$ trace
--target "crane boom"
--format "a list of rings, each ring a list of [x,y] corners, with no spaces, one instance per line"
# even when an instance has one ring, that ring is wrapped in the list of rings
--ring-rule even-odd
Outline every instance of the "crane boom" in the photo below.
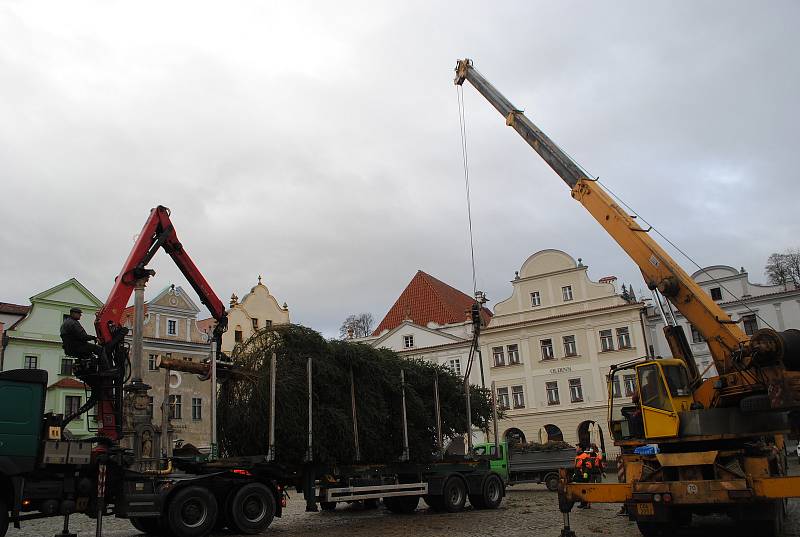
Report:
[[[522,112],[507,99],[472,66],[471,60],[466,59],[457,62],[455,83],[461,85],[467,80],[492,104],[504,118],[562,179],[571,190],[573,198],[580,202],[632,259],[638,265],[649,288],[659,290],[705,338],[718,371],[722,374],[733,370],[732,355],[744,352],[749,338],[743,331],[658,244],[623,208],[619,206],[597,182],[585,174],[574,160],[563,151]],[[691,374],[697,375],[696,363],[690,357],[688,365]]]

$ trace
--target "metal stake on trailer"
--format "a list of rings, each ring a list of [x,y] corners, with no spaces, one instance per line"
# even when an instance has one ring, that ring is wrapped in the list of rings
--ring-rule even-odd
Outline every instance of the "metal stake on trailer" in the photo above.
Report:
[[[400,460],[406,463],[410,458],[408,439],[407,418],[406,407],[405,384],[405,379],[404,370],[401,369],[401,384],[402,406],[403,437],[403,451]]]
[[[493,421],[495,448],[495,456],[499,457],[500,454],[499,449],[498,426],[498,421],[496,399],[496,382],[492,380],[491,387],[491,400],[493,416]]]
[[[211,349],[210,373],[211,387],[211,448],[212,458],[216,459],[218,455],[217,436],[217,397],[218,393],[217,378],[217,349],[215,344],[212,344]]]
[[[434,393],[435,415],[436,423],[437,445],[437,451],[439,459],[443,459],[444,455],[441,420],[441,418],[438,378],[438,372],[434,378]]]
[[[276,397],[275,391],[276,389],[276,382],[277,358],[276,353],[273,352],[271,356],[270,367],[270,397],[269,420],[269,428],[268,447],[267,460],[271,462],[275,460],[275,419]]]
[[[360,462],[360,452],[359,439],[357,415],[355,392],[354,375],[352,367],[350,369],[351,399],[352,413],[355,456],[355,462]]]
[[[309,356],[307,360],[308,405],[308,438],[307,451],[305,455],[305,461],[310,463],[313,459],[313,434],[312,403],[313,399],[312,394],[312,358]]]

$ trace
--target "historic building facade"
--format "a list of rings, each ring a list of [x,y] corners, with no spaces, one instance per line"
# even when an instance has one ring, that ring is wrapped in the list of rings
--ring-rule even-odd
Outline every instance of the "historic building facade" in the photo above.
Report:
[[[222,343],[222,350],[225,354],[230,356],[236,344],[246,341],[250,337],[259,329],[276,324],[290,324],[289,308],[286,302],[281,305],[262,282],[262,277],[259,275],[257,284],[240,300],[234,292],[231,296],[228,314],[228,330],[223,334]],[[215,325],[214,320],[209,318],[199,321],[201,329],[210,335]]]
[[[704,268],[694,273],[692,277],[742,329],[746,334],[751,335],[760,328],[771,327],[779,331],[791,328],[800,328],[800,289],[791,286],[758,284],[750,282],[748,274],[743,267],[738,270],[731,266],[717,265]],[[717,374],[703,336],[675,309],[675,320],[684,330],[699,368],[706,379]],[[670,350],[663,333],[664,320],[659,309],[652,305],[647,308],[646,322],[648,331],[648,340],[652,346],[650,353],[655,356],[670,356]],[[667,309],[666,314],[671,315]]]
[[[67,415],[75,411],[86,402],[85,384],[74,378],[72,373],[73,359],[65,355],[60,337],[60,326],[72,307],[80,307],[83,311],[81,322],[87,333],[94,334],[95,313],[102,306],[102,302],[76,279],[73,278],[31,297],[31,304],[23,316],[5,329],[2,341],[2,370],[26,368],[43,369],[48,372],[48,384],[45,411]],[[68,430],[78,437],[93,436],[94,425],[86,414],[68,424]],[[23,311],[18,307],[14,310],[18,314]]]
[[[201,311],[182,287],[171,285],[158,292],[156,296],[145,304],[145,314],[143,330],[143,354],[142,359],[143,381],[150,386],[150,403],[148,408],[158,435],[161,431],[162,415],[161,407],[167,388],[169,392],[170,440],[172,444],[178,442],[189,443],[203,451],[211,450],[211,383],[192,374],[170,370],[168,378],[166,370],[157,367],[160,358],[198,362],[210,359],[211,346],[208,335],[198,327],[197,315]],[[132,329],[134,312],[132,306],[125,310],[123,323]],[[125,338],[130,341],[133,331]]]
[[[611,365],[644,356],[647,348],[641,318],[642,303],[626,301],[617,293],[610,278],[601,283],[589,279],[586,266],[560,250],[542,250],[527,258],[512,283],[511,297],[496,304],[492,320],[480,339],[485,362],[490,362],[489,377],[495,382],[498,405],[504,408],[505,417],[500,422],[499,432],[504,438],[528,441],[562,440],[574,444],[596,443],[610,453],[614,445],[607,432],[607,375]],[[613,385],[614,395],[624,398],[633,394],[632,378],[626,378]]]

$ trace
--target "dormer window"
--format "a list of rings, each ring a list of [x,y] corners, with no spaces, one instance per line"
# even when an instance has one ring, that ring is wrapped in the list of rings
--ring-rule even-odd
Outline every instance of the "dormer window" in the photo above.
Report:
[[[532,307],[536,307],[541,305],[541,300],[540,293],[539,291],[535,291],[530,293],[531,305]]]
[[[414,347],[414,336],[412,335],[404,335],[403,338],[403,344],[405,349],[409,349]]]
[[[716,301],[717,300],[722,300],[722,297],[721,288],[717,287],[715,288],[711,288],[710,291],[711,298]]]
[[[258,330],[258,320],[257,318],[253,318],[252,321],[252,325],[254,330]]]

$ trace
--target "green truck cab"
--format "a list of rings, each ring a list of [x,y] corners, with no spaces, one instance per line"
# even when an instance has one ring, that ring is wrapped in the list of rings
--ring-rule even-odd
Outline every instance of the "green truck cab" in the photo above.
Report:
[[[491,470],[499,475],[508,486],[524,483],[544,483],[549,491],[556,491],[558,487],[558,474],[560,468],[570,468],[574,466],[575,450],[571,448],[533,451],[522,451],[509,448],[508,442],[500,442],[497,446],[493,443],[484,443],[476,444],[473,448],[473,455],[478,458],[487,458],[490,462]]]

